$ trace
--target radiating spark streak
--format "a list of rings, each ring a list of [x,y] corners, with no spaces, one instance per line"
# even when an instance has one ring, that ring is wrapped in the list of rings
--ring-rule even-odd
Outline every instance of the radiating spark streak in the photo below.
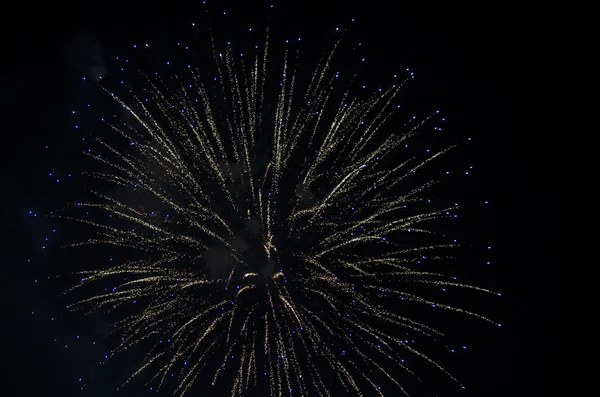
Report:
[[[178,334],[185,328],[203,316],[211,311],[211,310],[216,309],[227,303],[226,301],[223,301],[219,303],[208,308],[194,317],[184,324],[177,330],[175,331],[174,336]]]
[[[403,296],[407,300],[416,302],[449,310],[469,315],[478,318],[496,325],[499,324],[486,317],[473,312],[451,306],[445,305],[438,302],[425,299],[415,295],[393,289],[386,288],[386,292]],[[380,286],[369,285],[365,285],[364,288],[371,289],[380,289]]]

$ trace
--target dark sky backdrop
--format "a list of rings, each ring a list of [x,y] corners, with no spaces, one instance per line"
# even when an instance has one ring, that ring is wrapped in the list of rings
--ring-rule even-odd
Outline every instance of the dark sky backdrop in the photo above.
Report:
[[[473,136],[476,142],[464,153],[475,167],[474,182],[459,184],[460,194],[474,202],[465,212],[465,237],[478,248],[490,243],[497,248],[491,257],[494,264],[483,271],[475,271],[475,281],[502,291],[505,295],[496,307],[485,308],[485,314],[505,324],[504,329],[471,335],[473,349],[463,369],[470,390],[465,395],[521,395],[523,379],[533,379],[535,370],[520,371],[532,354],[524,341],[526,330],[516,328],[516,319],[530,314],[531,305],[525,285],[539,264],[533,262],[524,247],[536,239],[514,224],[530,207],[520,208],[522,197],[537,182],[520,177],[523,142],[536,140],[537,134],[526,121],[527,112],[540,112],[539,104],[533,103],[525,84],[527,69],[516,63],[524,61],[524,43],[518,41],[517,19],[509,18],[510,12],[483,5],[472,8],[399,6],[394,10],[373,0],[324,10],[305,2],[282,11],[279,4],[279,17],[275,24],[282,31],[298,31],[316,41],[320,32],[352,17],[359,18],[357,37],[363,38],[367,58],[386,61],[381,67],[386,73],[408,65],[418,75],[411,90],[411,100],[427,101],[443,110],[457,136]],[[79,101],[80,90],[75,82],[83,70],[106,73],[105,58],[145,37],[155,38],[165,30],[174,31],[169,25],[186,18],[166,16],[172,10],[154,9],[146,12],[155,16],[141,18],[142,10],[132,13],[100,3],[96,6],[82,4],[80,8],[99,9],[98,13],[82,13],[75,8],[61,12],[49,9],[32,18],[20,17],[7,25],[13,27],[4,37],[5,63],[2,70],[0,96],[2,110],[11,122],[2,126],[4,223],[6,231],[2,234],[3,291],[5,295],[4,322],[2,389],[16,396],[61,396],[80,395],[74,380],[79,358],[85,360],[86,349],[65,354],[51,343],[56,334],[75,332],[45,326],[46,322],[30,317],[31,308],[48,299],[30,281],[38,275],[51,273],[54,263],[39,261],[29,265],[25,259],[39,249],[40,225],[26,216],[27,209],[47,206],[50,188],[46,179],[49,164],[44,160],[43,145],[61,140],[70,125],[67,116],[69,105]],[[251,8],[238,9],[232,4],[223,7],[242,22],[253,17]],[[486,210],[477,205],[484,200],[492,202]],[[178,10],[186,16],[194,15],[194,10]],[[305,34],[307,23],[314,28]],[[441,375],[432,372],[432,380]]]

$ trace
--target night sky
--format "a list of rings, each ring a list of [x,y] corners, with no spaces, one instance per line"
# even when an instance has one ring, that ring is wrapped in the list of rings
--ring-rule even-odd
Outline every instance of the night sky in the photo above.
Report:
[[[445,395],[504,396],[525,393],[521,378],[534,378],[533,370],[521,373],[530,353],[523,340],[525,332],[518,330],[516,319],[528,315],[531,305],[524,286],[537,265],[523,247],[532,240],[524,230],[514,230],[514,221],[527,211],[518,204],[535,183],[517,175],[523,154],[518,141],[536,139],[525,121],[525,112],[537,111],[523,82],[527,71],[516,72],[515,59],[521,46],[516,45],[514,22],[505,11],[481,5],[476,8],[398,6],[394,11],[375,1],[327,8],[303,2],[290,6],[276,5],[272,38],[299,34],[306,38],[315,54],[323,53],[333,28],[343,26],[350,28],[350,35],[360,39],[374,72],[365,77],[375,84],[396,71],[409,67],[416,73],[404,100],[427,111],[439,107],[446,115],[452,135],[458,138],[472,137],[474,141],[441,167],[456,168],[473,165],[471,172],[453,181],[451,195],[465,204],[458,236],[469,244],[468,259],[458,265],[472,283],[504,293],[492,304],[478,308],[479,312],[504,324],[500,329],[470,321],[458,321],[453,325],[470,346],[458,364],[449,365],[450,371],[464,380],[468,390],[449,389]],[[112,73],[109,58],[125,53],[132,43],[180,35],[181,26],[202,11],[154,9],[135,13],[108,9],[100,3],[97,12],[47,10],[51,17],[40,10],[37,17],[15,19],[12,32],[3,38],[6,60],[1,76],[2,110],[10,121],[3,124],[3,187],[2,279],[4,323],[2,389],[15,396],[89,396],[112,395],[108,385],[93,385],[82,394],[77,381],[82,368],[90,368],[91,356],[99,354],[89,343],[98,332],[92,322],[49,322],[49,317],[61,317],[53,300],[57,292],[47,283],[33,283],[70,266],[63,253],[55,257],[41,249],[55,224],[41,215],[47,209],[59,207],[69,188],[57,183],[52,171],[65,175],[81,166],[66,153],[51,151],[74,133],[69,111],[95,95],[81,86],[81,76],[91,73]],[[258,15],[266,15],[252,6],[225,2],[217,8],[228,12],[230,19],[217,23],[222,37],[229,27],[234,37]],[[120,379],[133,368],[113,362],[111,372]],[[158,395],[128,389],[126,396]],[[426,377],[434,382],[443,375],[433,370]],[[353,17],[358,19],[354,26],[347,22]],[[266,26],[262,17],[256,26]],[[41,213],[33,218],[29,211]]]

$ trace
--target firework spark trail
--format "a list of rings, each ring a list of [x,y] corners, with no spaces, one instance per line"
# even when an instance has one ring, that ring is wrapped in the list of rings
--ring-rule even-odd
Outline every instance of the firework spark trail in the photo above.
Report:
[[[109,155],[102,157],[87,153],[110,170],[87,175],[153,198],[175,216],[160,219],[144,210],[96,190],[89,191],[100,201],[75,204],[76,208],[100,209],[130,224],[127,228],[70,216],[62,217],[96,227],[99,236],[73,245],[106,244],[135,249],[144,259],[83,273],[82,283],[71,290],[107,279],[122,281],[111,291],[85,298],[69,306],[72,310],[109,308],[110,312],[135,299],[146,302],[140,309],[117,323],[124,339],[111,355],[122,352],[148,338],[156,342],[130,379],[155,367],[154,381],[162,388],[169,372],[181,366],[175,394],[184,395],[217,351],[225,352],[213,374],[213,385],[231,368],[235,373],[230,393],[242,395],[257,385],[259,368],[265,366],[271,396],[296,391],[307,396],[312,389],[329,396],[338,384],[361,395],[363,382],[382,394],[369,368],[375,369],[406,395],[402,375],[417,375],[399,359],[399,350],[411,353],[456,380],[443,366],[403,341],[406,330],[434,339],[443,333],[389,309],[373,292],[385,289],[386,296],[469,315],[494,323],[485,317],[388,286],[390,281],[465,288],[490,293],[487,289],[444,280],[442,273],[414,270],[415,255],[429,254],[431,261],[447,258],[434,253],[454,244],[433,244],[424,238],[424,245],[400,249],[390,236],[397,232],[430,233],[423,222],[444,217],[456,206],[407,215],[400,212],[410,203],[423,202],[423,193],[436,182],[431,180],[398,194],[398,186],[451,148],[439,151],[422,160],[410,159],[396,163],[391,169],[379,165],[436,114],[404,131],[376,138],[393,113],[391,106],[403,84],[396,84],[365,99],[351,99],[349,88],[335,104],[334,76],[329,70],[339,43],[319,63],[304,94],[296,94],[298,53],[285,53],[273,120],[266,120],[262,110],[265,103],[269,38],[267,31],[264,49],[249,65],[233,56],[231,47],[219,53],[211,35],[211,47],[218,74],[216,95],[202,82],[199,70],[189,69],[193,84],[184,85],[179,76],[148,78],[143,92],[153,100],[145,103],[131,89],[120,96],[103,88],[133,119],[109,123],[110,128],[127,141],[132,150],[126,151],[97,139]],[[235,242],[241,222],[259,222],[253,232],[264,255],[258,265]],[[257,140],[272,131],[271,153],[265,167],[257,172]],[[214,275],[202,262],[216,246],[227,260]],[[353,350],[354,358],[338,353],[330,344],[335,338]],[[336,374],[336,383],[321,376],[318,366],[325,364]],[[298,192],[283,191],[294,185],[312,194],[307,203]],[[398,334],[373,327],[374,322],[392,324]],[[291,203],[287,213],[280,213],[281,202]],[[330,123],[325,116],[330,108],[336,108]],[[296,242],[313,237],[311,244]],[[390,363],[402,371],[389,371]]]

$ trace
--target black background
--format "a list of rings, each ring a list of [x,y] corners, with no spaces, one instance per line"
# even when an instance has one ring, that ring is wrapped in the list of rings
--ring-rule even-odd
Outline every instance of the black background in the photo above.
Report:
[[[519,319],[534,318],[535,287],[530,284],[531,277],[541,266],[528,248],[542,240],[526,231],[538,220],[533,203],[541,176],[533,158],[524,156],[530,145],[552,121],[535,101],[527,84],[532,73],[527,63],[541,50],[532,48],[521,22],[525,17],[515,17],[511,10],[481,4],[475,7],[450,5],[442,6],[389,5],[374,1],[324,7],[308,2],[284,6],[277,3],[279,15],[274,24],[282,36],[289,32],[305,32],[317,42],[320,32],[339,25],[349,27],[349,17],[357,18],[357,36],[362,37],[366,56],[385,63],[380,67],[388,72],[408,65],[417,74],[412,99],[427,101],[445,111],[457,136],[474,136],[475,143],[466,153],[476,170],[473,180],[464,184],[465,195],[473,201],[471,215],[467,212],[466,238],[475,246],[494,245],[492,268],[476,275],[478,283],[503,291],[503,300],[484,313],[505,325],[501,331],[470,335],[476,347],[460,372],[467,374],[467,391],[449,390],[447,395],[524,395],[527,390],[535,390],[536,370],[527,364],[533,361],[534,349],[527,341],[528,328]],[[25,261],[38,246],[40,219],[33,222],[26,215],[28,210],[48,204],[47,167],[43,155],[43,145],[59,140],[69,126],[67,114],[79,91],[76,82],[81,69],[101,62],[84,56],[82,61],[74,62],[72,43],[84,37],[85,46],[94,48],[100,59],[143,38],[160,36],[162,31],[200,11],[169,6],[128,10],[101,3],[96,7],[92,4],[60,10],[40,9],[28,19],[21,16],[7,23],[2,71],[2,111],[7,121],[2,127],[4,226],[2,241],[4,323],[2,387],[12,395],[35,396],[82,395],[74,378],[80,353],[61,354],[51,343],[57,334],[73,332],[44,327],[44,321],[30,318],[31,310],[49,297],[33,287],[32,280],[40,274],[52,274],[55,264],[41,259],[32,264]],[[241,24],[264,13],[255,5],[227,3],[216,7],[227,10]],[[476,206],[483,200],[490,200],[491,206],[485,209]]]

